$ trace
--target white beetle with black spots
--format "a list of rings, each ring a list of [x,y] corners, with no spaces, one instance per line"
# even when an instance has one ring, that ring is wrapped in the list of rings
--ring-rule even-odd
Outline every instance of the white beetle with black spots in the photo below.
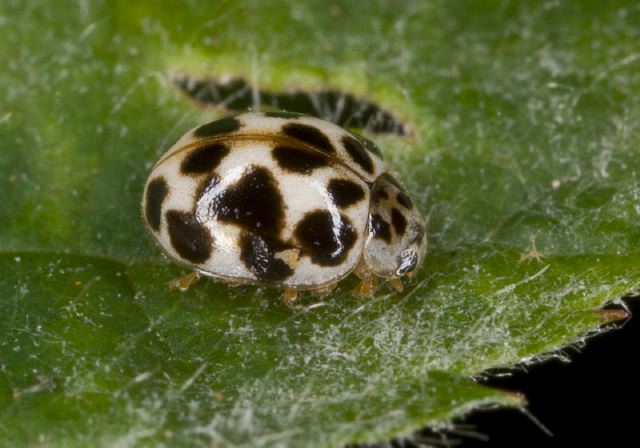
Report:
[[[423,262],[426,252],[426,225],[423,217],[399,182],[390,174],[376,145],[366,138],[320,119],[286,112],[249,112],[223,118],[197,127],[180,138],[155,164],[145,186],[142,208],[146,226],[162,248],[176,261],[193,269],[193,273],[173,281],[172,286],[185,289],[202,275],[235,284],[244,283],[283,287],[286,303],[292,303],[298,290],[312,290],[322,294],[330,292],[340,280],[353,272],[362,279],[353,293],[358,296],[370,296],[378,278],[386,279],[398,291],[402,290],[401,277],[413,275]]]

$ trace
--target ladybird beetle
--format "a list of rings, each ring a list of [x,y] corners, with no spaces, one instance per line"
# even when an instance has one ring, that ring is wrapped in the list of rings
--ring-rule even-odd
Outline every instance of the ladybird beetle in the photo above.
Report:
[[[413,275],[423,262],[426,252],[426,225],[423,217],[399,181],[389,171],[377,146],[367,138],[320,119],[298,114],[275,112],[249,112],[225,117],[197,127],[180,138],[154,165],[145,186],[142,204],[143,218],[150,233],[171,258],[192,269],[192,273],[173,281],[170,285],[184,290],[201,276],[208,276],[227,283],[281,286],[286,303],[293,303],[299,290],[312,290],[319,294],[329,293],[339,281],[352,272],[361,279],[353,294],[363,297],[371,294],[379,278],[386,279],[395,290],[402,291],[401,277]]]

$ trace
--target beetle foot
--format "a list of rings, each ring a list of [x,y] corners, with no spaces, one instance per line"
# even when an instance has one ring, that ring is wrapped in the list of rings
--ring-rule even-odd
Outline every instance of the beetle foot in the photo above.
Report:
[[[371,273],[369,275],[362,279],[352,292],[352,296],[359,299],[368,298],[372,296],[378,282],[378,277]]]
[[[173,290],[177,289],[183,292],[189,289],[189,287],[196,283],[200,279],[200,275],[198,272],[194,271],[190,273],[174,279],[168,282],[168,287]]]
[[[332,293],[335,289],[337,285],[337,283],[332,283],[316,289],[311,290],[312,294],[313,294],[317,297],[323,298],[327,296]]]
[[[400,293],[403,291],[404,287],[401,278],[397,277],[395,278],[390,278],[387,280],[389,284],[396,292]]]
[[[368,266],[363,256],[362,256],[353,271],[353,272],[359,279],[364,280],[368,278],[372,275],[373,275]]]
[[[289,288],[285,288],[283,291],[282,295],[284,303],[291,308],[295,308],[294,303],[297,298],[298,291],[295,289]]]

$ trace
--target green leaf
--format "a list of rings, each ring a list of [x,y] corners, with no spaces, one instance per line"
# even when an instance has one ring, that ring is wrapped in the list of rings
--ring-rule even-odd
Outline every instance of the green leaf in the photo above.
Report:
[[[482,387],[471,379],[487,369],[531,360],[582,338],[608,319],[598,308],[639,288],[640,272],[637,149],[640,144],[640,58],[637,52],[640,12],[635,2],[414,2],[234,1],[168,3],[58,0],[29,5],[12,0],[0,4],[0,51],[6,62],[0,74],[0,149],[0,224],[0,444],[7,446],[339,446],[351,442],[383,440],[440,422],[486,404],[523,405],[522,397]],[[271,91],[334,89],[373,101],[414,129],[412,136],[375,136],[390,164],[400,172],[420,209],[428,216],[430,253],[424,268],[400,295],[383,286],[370,301],[350,298],[355,279],[348,279],[326,300],[303,295],[301,310],[291,310],[281,303],[278,291],[204,281],[184,293],[168,290],[165,283],[184,272],[167,261],[146,236],[140,216],[141,189],[152,164],[184,131],[218,114],[187,99],[171,82],[176,74],[204,78],[243,77],[254,86]]]

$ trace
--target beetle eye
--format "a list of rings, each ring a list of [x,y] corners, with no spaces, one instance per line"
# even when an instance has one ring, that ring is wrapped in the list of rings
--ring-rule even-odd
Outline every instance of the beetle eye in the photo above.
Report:
[[[407,250],[402,252],[400,256],[400,261],[396,272],[398,276],[399,275],[403,275],[414,270],[416,268],[418,261],[418,256],[416,252],[412,250]]]

